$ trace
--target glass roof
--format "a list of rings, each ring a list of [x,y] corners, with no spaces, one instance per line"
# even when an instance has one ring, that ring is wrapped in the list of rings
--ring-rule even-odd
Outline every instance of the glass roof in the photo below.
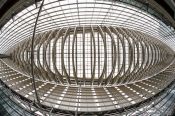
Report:
[[[119,1],[105,0],[45,0],[37,25],[36,34],[39,34],[51,30],[60,29],[63,27],[71,27],[69,28],[92,26],[103,26],[122,27],[142,32],[149,35],[150,39],[157,38],[166,44],[174,50],[175,50],[175,43],[174,38],[175,36],[174,29],[147,12],[136,7]],[[174,64],[162,73],[154,75],[154,77],[149,79],[126,85],[121,85],[116,87],[112,86],[90,88],[85,86],[61,86],[58,84],[47,82],[49,81],[36,80],[36,87],[41,103],[47,106],[63,110],[67,109],[70,111],[91,112],[115,110],[115,109],[124,108],[140,102],[151,97],[167,86],[175,78],[172,78],[174,73],[169,71],[174,70]],[[6,53],[7,55],[13,49],[15,45],[19,45],[18,43],[22,42],[32,36],[37,15],[39,9],[34,3],[17,14],[3,26],[0,31],[0,54]],[[9,86],[26,98],[27,98],[33,101],[35,98],[31,80],[30,77],[19,74],[14,70],[8,67],[8,63],[11,64],[10,60],[5,59],[4,62],[1,62],[0,73],[4,73],[1,79],[7,83],[12,80],[11,84]],[[64,54],[67,59],[62,57],[66,62],[66,67],[70,69],[70,57]],[[64,52],[68,54],[70,50],[74,51],[68,47],[70,42],[65,41],[67,47]],[[91,75],[91,70],[87,68],[87,79],[89,79]],[[83,69],[82,61],[79,61],[79,65],[80,69]],[[144,5],[136,3],[144,9],[146,9]],[[160,49],[153,50],[156,56],[151,56],[157,60],[155,51]],[[40,56],[44,57],[42,47]],[[128,59],[125,61],[129,62],[129,56],[125,55]],[[142,65],[139,64],[140,59],[138,58],[138,67]],[[79,76],[83,77],[83,70]],[[109,45],[107,46],[111,46],[111,41],[108,41]],[[57,97],[50,96],[55,93]],[[82,36],[78,34],[78,38],[82,38]],[[40,60],[44,65],[44,59]],[[128,63],[124,66],[128,69]],[[57,47],[61,46],[59,41]],[[160,63],[161,66],[165,66],[165,64]],[[87,32],[86,36],[91,36]],[[129,48],[127,43],[125,48]],[[149,52],[149,47],[145,54]],[[85,54],[80,51],[78,52],[84,55]],[[87,55],[89,61],[91,57]],[[73,72],[69,71],[73,77]],[[80,49],[82,50],[86,48],[91,49],[86,47]],[[138,52],[140,48],[138,43]],[[28,60],[32,57],[30,54]],[[128,0],[122,0],[126,1],[135,2]],[[126,49],[127,55],[129,50]],[[86,38],[86,42],[90,42]],[[99,50],[103,50],[102,46]],[[100,56],[102,60],[102,62],[104,58]],[[51,41],[51,46],[54,44]],[[133,66],[136,66],[134,61]],[[148,11],[153,13],[155,11]],[[84,50],[86,54],[88,51]],[[61,57],[57,56],[59,60]],[[18,83],[21,87],[19,89]],[[25,55],[31,53],[25,53]],[[78,60],[83,58],[77,58]],[[11,79],[6,79],[5,77],[9,78]],[[79,45],[83,46],[82,43]],[[152,62],[147,62],[151,64]],[[124,56],[120,58],[124,58]]]
[[[93,25],[102,25],[123,27],[132,29],[143,32],[152,36],[162,41],[168,45],[173,49],[175,49],[175,43],[173,38],[175,37],[174,33],[174,29],[166,25],[160,20],[142,10],[128,4],[116,1],[90,0],[66,0],[62,1],[54,0],[45,0],[43,8],[40,14],[39,20],[37,26],[36,34],[39,33],[58,28],[63,27]],[[10,48],[19,42],[31,36],[32,35],[37,13],[39,9],[33,4],[22,11],[16,15],[10,20],[5,24],[1,30],[0,37],[0,52],[3,53],[7,52]]]

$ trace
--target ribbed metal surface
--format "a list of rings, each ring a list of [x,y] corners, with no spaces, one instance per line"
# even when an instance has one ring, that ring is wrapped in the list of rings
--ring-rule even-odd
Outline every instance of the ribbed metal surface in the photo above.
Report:
[[[146,80],[130,84],[115,86],[109,87],[111,86],[96,87],[76,86],[78,87],[68,86],[64,86],[52,83],[39,80],[36,80],[36,88],[40,99],[41,104],[58,109],[69,111],[88,112],[92,112],[109,111],[113,110],[118,109],[116,112],[128,107],[139,103],[152,97],[168,86],[174,79],[174,73],[173,71],[174,69],[172,65],[171,67],[157,75],[153,77]],[[21,95],[31,100],[35,100],[35,96],[32,85],[32,78],[29,77],[19,73],[20,72],[15,71],[9,67],[7,66],[9,65],[12,66],[12,64],[15,66],[12,61],[8,60],[9,59],[4,60],[8,65],[7,65],[2,62],[1,63],[1,76],[2,74],[1,80],[8,85],[8,86]]]
[[[92,0],[91,1],[81,0],[67,0],[59,1],[55,0],[53,1],[45,0],[44,6],[38,21],[37,25],[36,34],[40,33],[61,27],[79,26],[90,25],[103,25],[118,26],[135,30],[143,32],[152,36],[162,41],[174,49],[174,30],[169,24],[165,24],[161,19],[159,14],[145,4],[142,4],[136,1],[126,1],[126,0],[119,2],[120,1],[115,1],[100,0],[96,1]],[[34,25],[36,16],[37,16],[38,9],[34,4],[25,9],[21,12],[16,15],[10,20],[5,24],[1,30],[0,37],[0,53],[7,53],[8,49],[9,49],[17,43],[15,42],[20,42],[28,37],[32,36],[33,27]],[[154,6],[161,11],[162,11],[158,6]],[[151,4],[155,2],[150,1]],[[155,18],[159,16],[159,19]]]
[[[169,66],[173,60],[173,51],[167,46],[155,38],[152,37],[140,32],[132,30],[127,29],[108,26],[92,26],[88,27],[82,27],[66,28],[58,29],[39,34],[35,36],[34,46],[35,52],[35,64],[34,62],[35,70],[35,77],[42,80],[54,82],[62,84],[79,85],[115,85],[126,84],[134,82],[143,80],[151,77],[159,73]],[[30,72],[30,66],[31,42],[30,38],[18,44],[15,48],[11,48],[12,53],[12,60],[25,70],[25,72]]]
[[[12,59],[3,59],[0,63],[0,78],[7,86],[7,88],[12,90],[16,94],[27,101],[33,102],[31,110],[45,110],[47,114],[52,112],[65,115],[84,114],[98,114],[115,115],[120,111],[125,112],[125,110],[147,101],[160,93],[174,81],[174,29],[166,23],[166,20],[160,19],[161,15],[156,12],[146,4],[142,4],[136,1],[106,1],[101,0],[97,1],[91,0],[66,0],[62,1],[54,0],[53,1],[45,0],[41,6],[39,12],[35,5],[32,5],[16,15],[3,26],[0,35],[0,52],[10,55]]]

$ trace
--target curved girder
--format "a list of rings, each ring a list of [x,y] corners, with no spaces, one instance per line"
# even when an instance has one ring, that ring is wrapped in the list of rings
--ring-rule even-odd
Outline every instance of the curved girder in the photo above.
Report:
[[[44,80],[62,84],[75,85],[99,85],[97,86],[106,85],[118,85],[131,83],[146,79],[151,77],[154,75],[159,73],[169,66],[173,60],[173,53],[171,49],[167,46],[158,40],[150,36],[140,32],[124,28],[108,26],[86,26],[82,27],[71,27],[52,30],[37,35],[35,40],[34,45],[36,56],[36,62],[34,62],[35,75],[38,79],[42,79]],[[25,67],[25,65],[30,66],[30,60],[29,56],[31,47],[31,42],[29,38],[28,40],[20,43],[14,50],[12,54],[14,57],[13,61],[22,67]],[[52,61],[47,59],[51,57],[48,55],[52,55]],[[59,59],[61,64],[57,63]]]

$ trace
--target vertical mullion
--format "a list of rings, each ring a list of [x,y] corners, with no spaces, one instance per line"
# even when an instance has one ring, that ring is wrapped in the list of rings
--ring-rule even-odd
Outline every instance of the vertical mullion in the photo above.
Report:
[[[93,78],[93,73],[92,75],[93,72],[93,68],[92,67],[93,63],[92,65],[93,60],[92,56],[93,58],[92,53],[92,33],[90,33],[90,45],[91,49],[90,47],[91,55],[91,78]],[[92,84],[93,84],[93,83],[92,82]]]
[[[93,27],[91,27],[91,32],[92,36],[91,36],[93,40],[93,45],[92,45],[94,53],[92,54],[94,55],[93,58],[94,59],[93,62],[93,66],[92,71],[93,69],[92,73],[91,82],[93,85],[94,81],[95,75],[96,61],[96,50],[95,37],[95,33]]]
[[[76,66],[77,68],[77,64],[75,67],[75,61],[77,59],[73,58],[75,57],[77,53],[75,53],[76,48],[73,48],[77,46],[74,46],[78,43],[75,43],[76,41],[77,27],[76,28],[75,26],[73,35],[72,48],[72,61],[73,73],[76,84],[78,84],[77,71]],[[74,59],[75,59],[75,60],[74,60]]]
[[[85,27],[83,27],[83,82],[85,86]]]
[[[50,70],[51,68],[51,60],[50,56],[51,52],[50,53],[51,48],[51,44],[50,46],[51,42],[49,42],[49,46],[47,47],[49,47],[48,54],[49,59],[48,59]]]
[[[69,33],[68,44],[68,70],[69,72],[68,73],[70,77],[70,35]]]
[[[61,45],[62,45],[64,40],[63,41],[63,37],[62,35],[61,41]],[[61,69],[62,73],[63,76],[64,74],[64,73],[63,69]],[[62,50],[61,52],[63,52]],[[60,55],[61,55],[61,54],[60,53]],[[62,58],[61,57],[61,59],[62,59]],[[61,64],[62,66],[62,63]]]
[[[78,75],[77,62],[77,35],[75,35],[75,40],[76,47],[75,50],[76,48],[75,53],[76,67],[76,71],[77,79],[78,81]]]
[[[104,34],[104,38],[105,50],[106,51],[105,56],[105,67],[104,65],[105,71],[105,78],[104,79],[108,78],[107,77],[107,62],[108,64],[107,57],[107,50],[106,37],[106,31]]]
[[[98,34],[98,79],[100,76],[100,49],[99,36],[99,32]]]
[[[111,55],[112,59],[111,64],[111,68],[113,68],[114,62],[114,57],[113,59],[114,55],[114,49],[113,51],[114,47],[114,44],[111,38]]]

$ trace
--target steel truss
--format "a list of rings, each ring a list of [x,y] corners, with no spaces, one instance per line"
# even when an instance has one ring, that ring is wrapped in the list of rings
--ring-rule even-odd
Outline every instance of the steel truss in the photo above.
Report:
[[[59,84],[68,85],[110,85],[116,85],[127,84],[147,79],[161,72],[169,66],[172,62],[174,57],[173,52],[170,48],[155,38],[152,37],[137,31],[122,28],[107,26],[91,26],[89,27],[85,27],[63,28],[49,31],[36,35],[34,41],[34,52],[35,56],[34,69],[35,78],[46,81],[54,82]],[[24,71],[30,73],[32,70],[29,68],[31,64],[30,60],[31,48],[31,40],[30,38],[16,46],[16,47],[12,52],[12,60],[24,69]]]
[[[34,53],[35,57],[33,65],[36,88],[37,92],[38,92],[41,104],[47,106],[63,110],[68,109],[68,111],[81,112],[94,112],[126,108],[139,103],[157,94],[169,84],[174,79],[171,74],[167,74],[165,79],[165,71],[174,61],[173,51],[170,48],[160,41],[146,34],[136,31],[119,27],[103,26],[91,26],[63,28],[49,31],[36,35],[34,41]],[[30,89],[32,83],[29,83],[31,79],[31,62],[30,58],[31,50],[31,37],[25,40],[14,47],[13,49],[11,62],[10,60],[4,60],[9,66],[13,65],[19,67],[14,69],[26,75],[24,78],[22,75],[21,79],[25,78]],[[18,89],[18,92],[31,100],[36,99],[33,95],[35,91],[24,93]],[[77,68],[82,66],[82,70]],[[89,59],[89,63],[85,61]],[[28,91],[32,91],[32,89]]]
[[[174,79],[174,52],[168,45],[173,48],[170,41],[174,32],[166,25],[162,21],[155,18],[162,19],[154,11],[147,6],[143,6],[147,12],[153,11],[154,17],[150,16],[144,12],[143,13],[129,6],[124,6],[118,2],[111,1],[79,2],[66,2],[63,4],[59,1],[48,2],[45,4],[42,3],[35,21],[29,17],[35,17],[35,8],[30,10],[27,14],[32,14],[27,16],[29,24],[22,20],[19,21],[23,16],[17,18],[13,17],[13,21],[17,23],[11,27],[21,33],[16,33],[7,25],[4,26],[1,38],[5,37],[10,39],[3,39],[0,43],[6,43],[1,46],[2,53],[10,54],[11,59],[3,59],[1,63],[1,82],[6,84],[6,88],[11,88],[15,94],[17,94],[30,102],[37,100],[38,104],[32,104],[37,108],[46,112],[65,115],[84,115],[88,114],[105,115],[115,115],[122,112],[128,112],[130,108],[139,106],[159,95]],[[30,29],[35,22],[35,24],[32,38],[25,38],[30,36]],[[59,10],[54,10],[51,4],[60,3],[54,7],[59,7]],[[83,10],[88,8],[93,10],[89,16],[88,11]],[[124,9],[123,13],[115,12],[117,7],[120,12]],[[123,18],[116,20],[120,14]],[[26,24],[25,28],[17,28]],[[139,3],[135,1],[135,7]],[[75,18],[69,19],[70,15]],[[57,16],[62,15],[60,20]],[[172,20],[168,21],[173,25]],[[149,4],[153,2],[148,0]],[[97,14],[100,8],[99,16]],[[90,4],[94,4],[93,8]],[[135,11],[134,15],[131,11]],[[54,13],[62,13],[58,15]],[[45,8],[42,10],[42,5]],[[127,2],[123,1],[124,3],[128,4]],[[89,5],[85,7],[84,4]],[[68,11],[71,9],[73,12]],[[158,28],[160,32],[156,30]],[[166,46],[164,43],[168,43]],[[41,16],[39,15],[41,11]],[[16,26],[18,24],[21,26]]]

